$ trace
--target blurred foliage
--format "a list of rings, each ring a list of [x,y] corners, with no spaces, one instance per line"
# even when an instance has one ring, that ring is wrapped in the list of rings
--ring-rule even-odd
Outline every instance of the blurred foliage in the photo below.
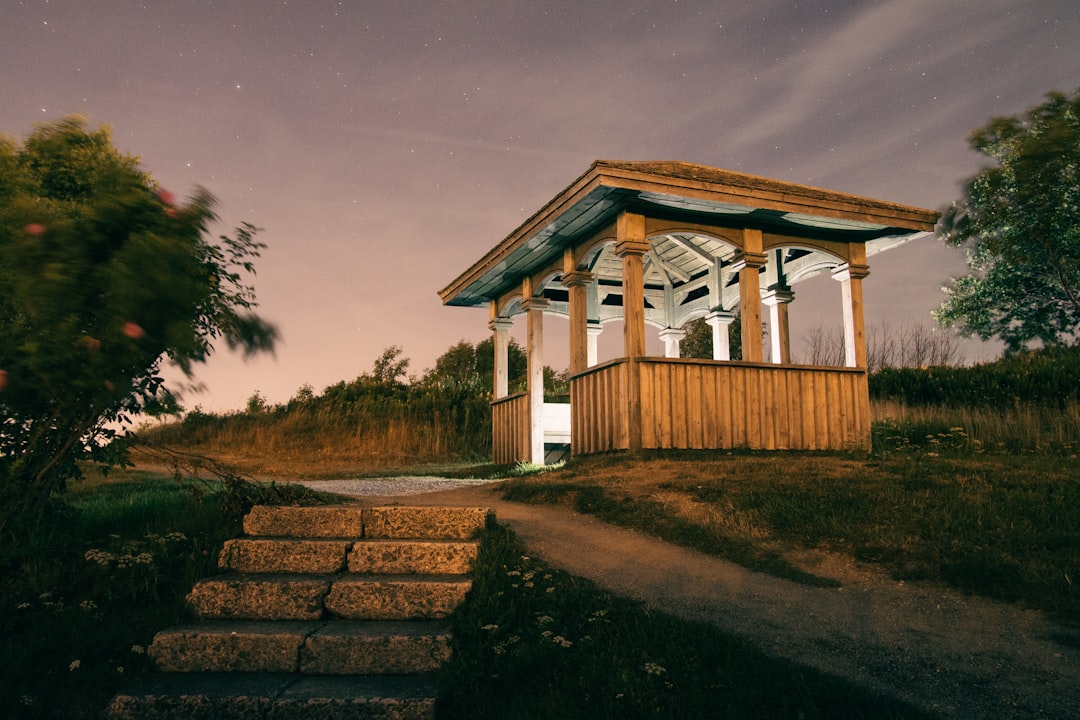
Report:
[[[255,294],[246,281],[263,245],[254,240],[255,227],[245,224],[216,244],[206,238],[215,200],[201,188],[185,203],[178,203],[139,167],[137,159],[113,148],[108,128],[89,129],[81,119],[70,118],[38,126],[22,143],[0,139],[0,359],[0,541],[7,545],[20,528],[30,528],[44,517],[69,478],[79,476],[78,460],[89,458],[108,463],[123,462],[122,443],[111,442],[131,414],[175,406],[160,373],[162,361],[170,361],[190,375],[194,364],[206,360],[219,339],[247,354],[273,350],[278,331],[255,314]]]
[[[1047,102],[1029,111],[1025,117],[999,117],[973,132],[970,141],[973,148],[995,162],[967,181],[963,198],[945,211],[941,225],[946,243],[966,248],[971,274],[954,280],[936,317],[944,326],[956,326],[962,333],[988,339],[998,336],[1013,353],[1036,342],[1047,345],[1074,342],[1080,323],[1080,89],[1071,96],[1051,92]]]

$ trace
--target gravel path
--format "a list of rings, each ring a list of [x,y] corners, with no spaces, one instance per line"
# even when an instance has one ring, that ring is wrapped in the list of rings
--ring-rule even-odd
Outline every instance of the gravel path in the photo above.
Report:
[[[834,576],[843,584],[838,588],[815,588],[757,573],[719,559],[682,548],[557,507],[504,502],[493,483],[419,478],[384,480],[346,481],[330,491],[365,498],[372,504],[466,505],[491,507],[539,557],[574,574],[591,579],[613,592],[688,619],[703,620],[749,641],[766,652],[829,672],[904,700],[944,717],[983,720],[1080,718],[1080,632],[1056,626],[1040,613],[965,595],[938,586],[898,583],[871,568],[859,567],[838,556],[822,556],[815,573]]]

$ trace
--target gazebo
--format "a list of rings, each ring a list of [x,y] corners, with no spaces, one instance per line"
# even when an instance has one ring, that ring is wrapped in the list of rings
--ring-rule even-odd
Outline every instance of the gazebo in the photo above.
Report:
[[[546,443],[569,443],[572,454],[660,448],[842,449],[870,447],[870,423],[861,281],[868,275],[867,257],[934,230],[937,212],[682,162],[595,161],[589,169],[440,292],[444,305],[488,307],[496,348],[493,410],[493,462],[544,461]],[[838,281],[843,319],[845,367],[826,367],[791,364],[788,311],[797,283],[825,271]],[[546,313],[569,317],[569,405],[543,402],[543,319]],[[526,315],[527,391],[508,395],[507,346],[514,315]],[[712,328],[713,360],[679,359],[685,324],[703,316]],[[597,364],[597,338],[606,322],[623,320],[623,357]],[[646,324],[657,327],[665,357],[646,357]],[[727,325],[741,322],[741,361],[731,361]],[[768,362],[763,344],[762,312],[768,312]]]

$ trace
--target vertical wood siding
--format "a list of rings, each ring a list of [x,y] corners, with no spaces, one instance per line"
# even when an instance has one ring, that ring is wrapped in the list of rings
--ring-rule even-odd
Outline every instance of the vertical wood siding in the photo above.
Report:
[[[530,437],[529,396],[525,393],[519,393],[492,401],[492,463],[497,464],[508,464],[528,459],[530,455]]]
[[[718,449],[744,447],[755,449],[870,449],[870,419],[866,371],[847,368],[798,367],[763,364],[648,358],[634,361],[618,360],[590,369],[571,378],[572,453],[583,454],[628,448],[629,373],[636,372],[639,378],[643,448]]]
[[[629,361],[621,360],[598,365],[574,377],[570,384],[571,406],[571,454],[585,454],[628,448],[627,405],[627,395]]]

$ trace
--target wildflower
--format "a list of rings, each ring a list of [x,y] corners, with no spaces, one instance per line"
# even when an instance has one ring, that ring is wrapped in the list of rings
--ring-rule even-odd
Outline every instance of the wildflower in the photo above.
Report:
[[[118,673],[123,674],[124,672],[124,667],[122,666],[118,666],[116,669]]]
[[[140,654],[140,655],[145,653],[145,649],[143,646],[136,644],[131,647],[131,652],[135,654]]]
[[[122,327],[122,331],[124,335],[131,339],[136,340],[140,338],[144,335],[144,331],[138,324],[129,321],[124,323]]]
[[[86,610],[92,610],[97,608],[96,603],[92,600],[85,600],[79,604],[79,608]]]
[[[69,665],[69,671],[73,672],[81,666],[81,661],[78,659],[74,659]]]
[[[22,603],[17,604],[16,609],[21,610],[29,609],[30,607],[30,603],[28,602],[22,602]]]
[[[570,641],[561,635],[557,635],[551,638],[552,642],[564,648],[569,648],[574,644]]]
[[[488,624],[481,627],[481,630],[488,631],[493,631],[497,630],[499,626],[496,624]]]
[[[551,616],[547,615],[542,615],[537,618],[537,622],[540,624],[548,624],[554,622],[554,620]]]
[[[644,666],[645,671],[649,674],[658,676],[666,673],[666,668],[654,662],[647,662]]]
[[[33,696],[23,694],[19,699],[20,704],[24,706],[33,706],[36,702],[36,698]]]
[[[26,225],[24,229],[27,234],[34,236],[40,236],[44,234],[46,230],[45,225],[38,223],[31,223]]]
[[[548,587],[545,592],[550,593],[554,592],[555,591],[555,587]]]
[[[534,583],[530,581],[525,583],[524,582],[524,587],[529,588],[530,588],[534,587]]]
[[[542,636],[546,638],[550,638],[554,633],[550,630],[546,630],[541,633]]]

